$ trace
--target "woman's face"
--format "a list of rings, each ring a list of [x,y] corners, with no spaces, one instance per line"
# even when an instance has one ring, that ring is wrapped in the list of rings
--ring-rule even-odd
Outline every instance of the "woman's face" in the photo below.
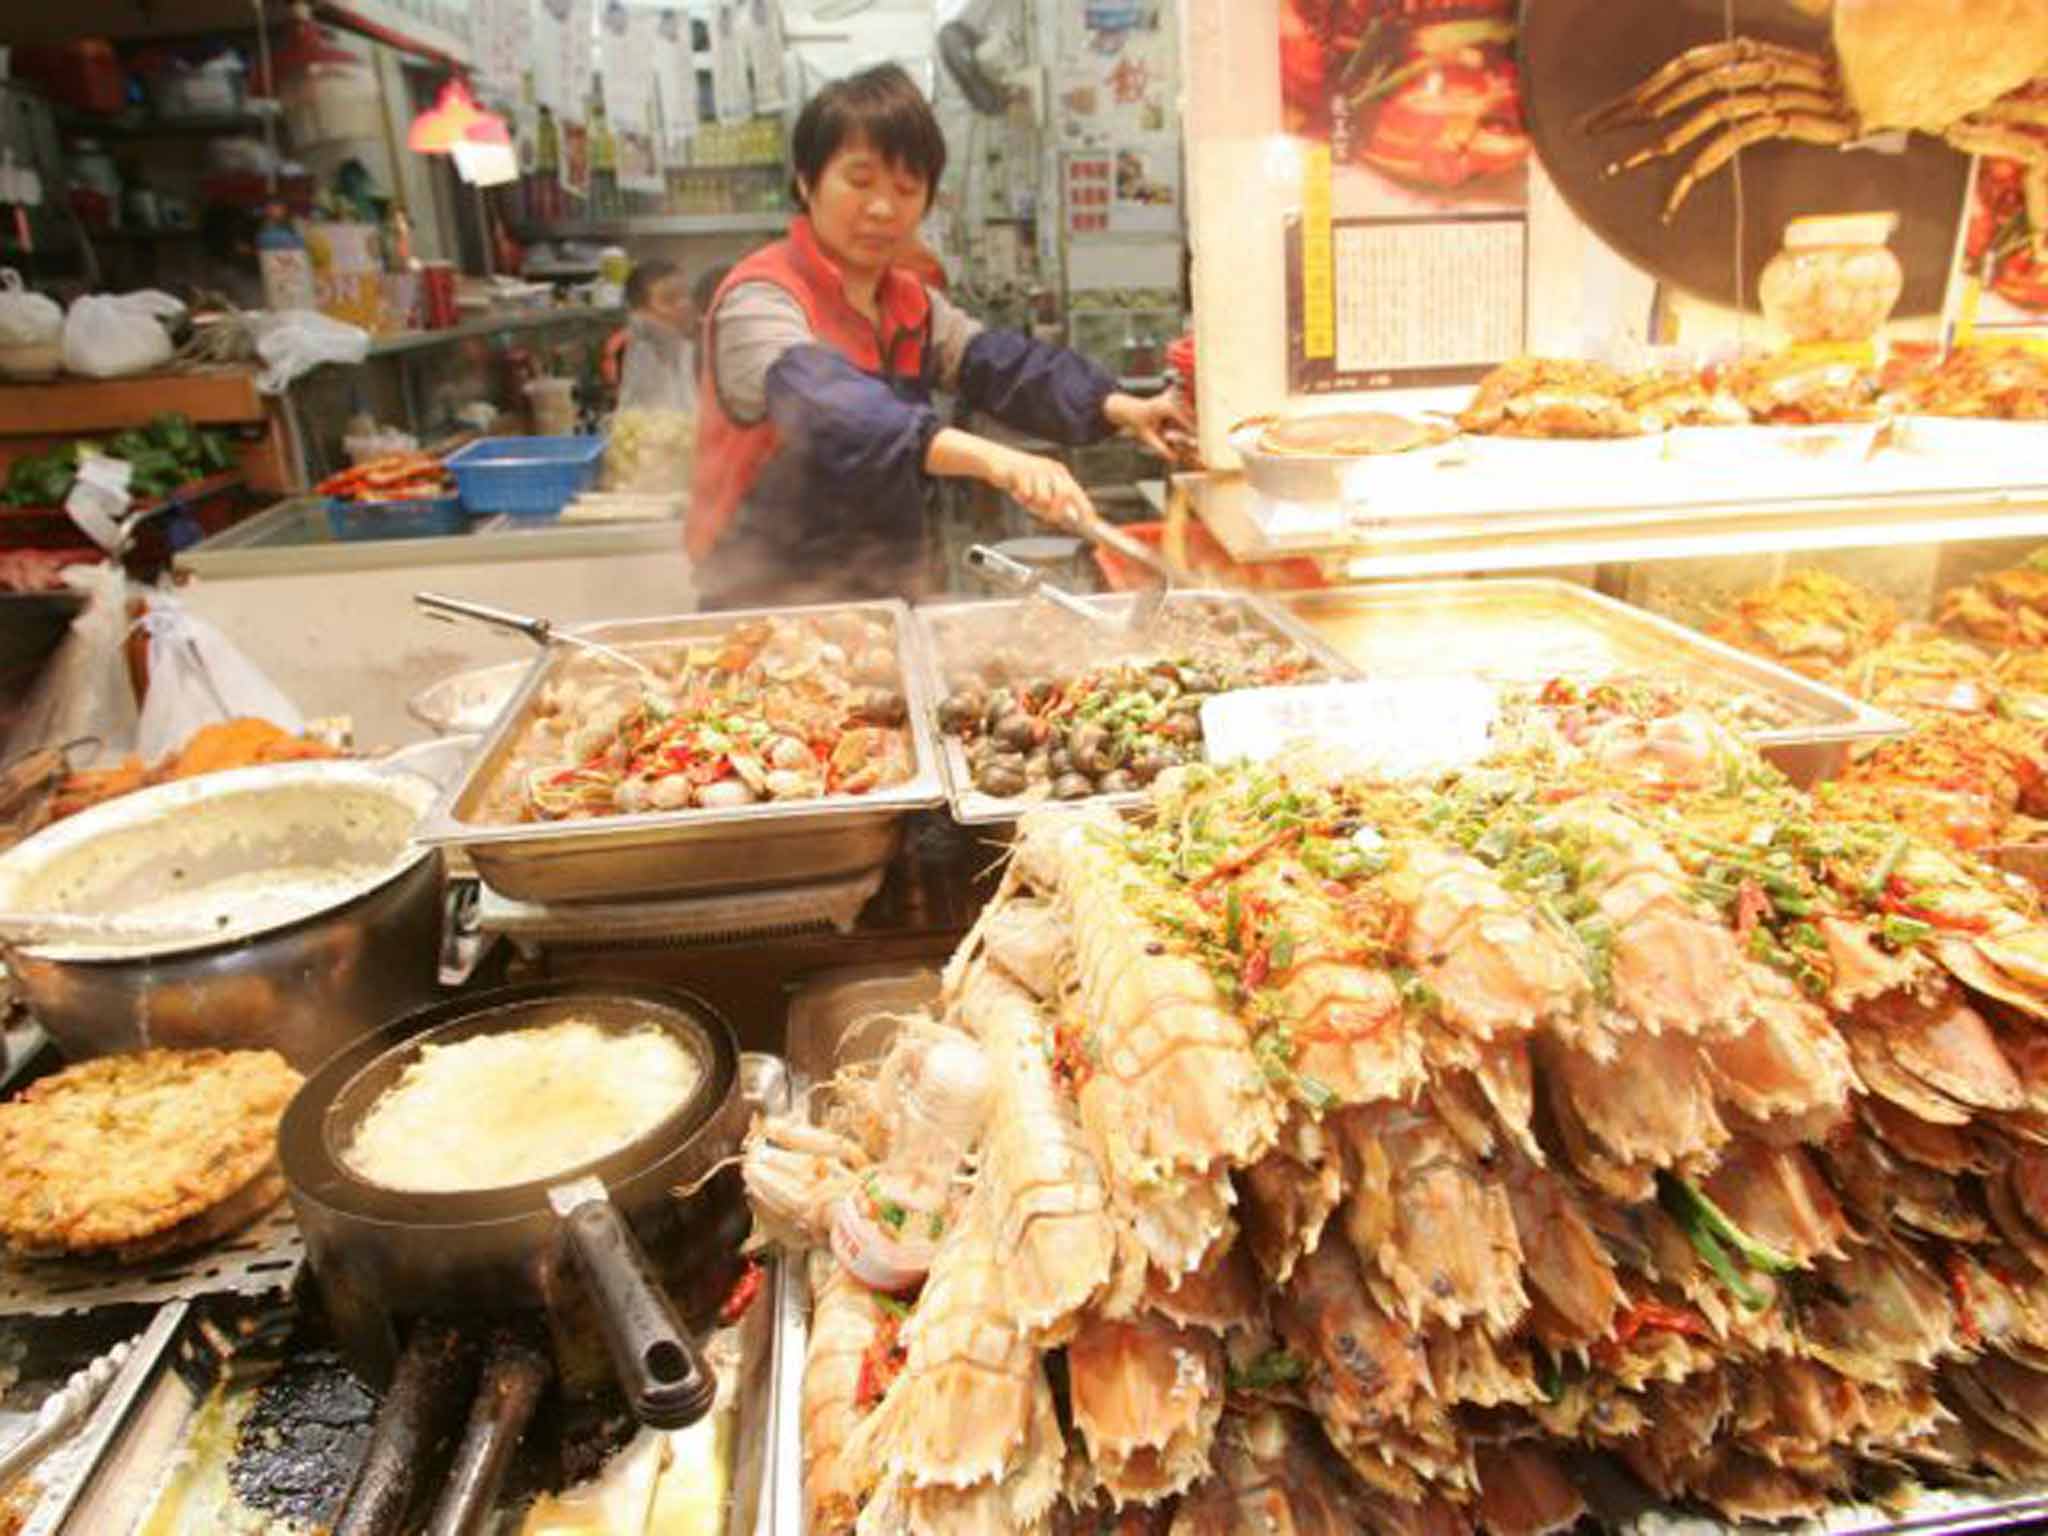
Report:
[[[927,209],[930,187],[926,180],[900,163],[888,163],[862,139],[849,140],[833,155],[814,184],[804,187],[812,228],[824,249],[851,272],[877,272],[896,261],[910,244]]]

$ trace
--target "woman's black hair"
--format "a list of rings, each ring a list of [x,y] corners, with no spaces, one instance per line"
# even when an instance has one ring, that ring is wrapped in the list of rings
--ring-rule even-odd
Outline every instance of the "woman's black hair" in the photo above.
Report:
[[[624,301],[629,310],[645,309],[651,300],[655,286],[666,278],[682,271],[680,264],[672,260],[656,258],[638,263],[630,273],[624,288]]]
[[[935,194],[947,161],[947,143],[929,103],[909,75],[898,65],[884,64],[827,84],[803,106],[792,139],[793,196],[800,207],[806,206],[803,186],[816,184],[832,157],[850,140],[862,139],[893,166],[899,166],[923,178],[927,187],[927,207]]]

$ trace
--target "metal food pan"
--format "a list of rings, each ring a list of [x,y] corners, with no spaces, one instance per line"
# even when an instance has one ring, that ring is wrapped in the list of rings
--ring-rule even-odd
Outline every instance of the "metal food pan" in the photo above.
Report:
[[[1904,731],[1905,722],[1835,689],[1659,616],[1570,582],[1548,578],[1400,583],[1301,592],[1277,599],[1291,615],[1367,676],[1457,675],[1510,685],[1537,684],[1556,677],[1590,680],[1616,673],[1648,673],[1692,686],[1719,698],[1753,697],[1787,717],[1784,725],[1745,730],[1744,736],[1797,784],[1808,785],[1839,774],[1853,745]]]
[[[918,639],[916,664],[922,673],[922,691],[932,712],[948,692],[947,673],[962,660],[961,631],[974,630],[983,649],[1028,609],[1047,611],[1031,598],[921,604],[914,613]],[[1249,594],[1224,590],[1188,589],[1167,593],[1161,612],[1207,604],[1235,609],[1275,635],[1295,642],[1338,679],[1355,675],[1356,669],[1321,637],[1277,607]],[[965,825],[1007,824],[1038,804],[1050,803],[1043,797],[997,797],[975,788],[964,748],[958,739],[938,731],[934,720],[927,720],[944,779],[946,797],[955,819]],[[1135,593],[1090,595],[1080,600],[1122,621],[1140,598]],[[1144,802],[1142,790],[1119,794],[1101,794],[1066,803],[1127,808]],[[1047,670],[1057,673],[1063,670],[1057,656],[1050,656]]]
[[[519,747],[542,690],[581,657],[565,646],[544,651],[485,737],[464,773],[436,803],[416,834],[422,842],[464,849],[484,881],[506,897],[539,904],[648,896],[698,895],[842,879],[887,864],[899,844],[902,819],[912,811],[937,805],[945,799],[922,679],[911,660],[915,647],[907,604],[891,600],[691,615],[587,625],[571,632],[622,650],[715,637],[743,621],[854,612],[885,616],[894,630],[898,667],[912,739],[914,772],[907,782],[867,795],[839,795],[720,809],[638,813],[567,822],[493,823],[479,819],[482,802]]]
[[[159,1313],[130,1361],[79,1434],[79,1447],[46,1463],[45,1492],[25,1528],[37,1536],[99,1536],[128,1531],[279,1528],[232,1496],[226,1468],[235,1450],[235,1435],[222,1432],[236,1402],[253,1392],[270,1369],[288,1360],[281,1335],[290,1318],[273,1316],[269,1334],[246,1344],[209,1313],[179,1302]],[[733,1386],[728,1493],[721,1536],[767,1536],[777,1529],[777,1500],[796,1497],[777,1488],[774,1463],[785,1415],[793,1421],[795,1409],[781,1404],[783,1382],[800,1379],[801,1351],[792,1378],[782,1357],[788,1308],[786,1265],[771,1259],[762,1293],[717,1348]],[[207,1335],[238,1342],[233,1358],[224,1357]]]

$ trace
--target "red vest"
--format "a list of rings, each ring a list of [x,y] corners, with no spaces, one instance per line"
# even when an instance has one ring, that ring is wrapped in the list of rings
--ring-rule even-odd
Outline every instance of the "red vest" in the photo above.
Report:
[[[878,295],[884,332],[895,340],[894,355],[885,359],[878,329],[848,301],[842,271],[818,244],[807,217],[793,219],[788,238],[748,255],[721,283],[707,319],[691,499],[685,522],[685,547],[692,559],[703,560],[730,526],[763,469],[779,448],[778,434],[769,420],[747,423],[732,418],[716,386],[716,310],[728,292],[741,284],[769,282],[789,293],[805,311],[815,342],[835,349],[860,370],[880,378],[921,378],[931,303],[924,287],[913,275],[894,267],[885,272]]]

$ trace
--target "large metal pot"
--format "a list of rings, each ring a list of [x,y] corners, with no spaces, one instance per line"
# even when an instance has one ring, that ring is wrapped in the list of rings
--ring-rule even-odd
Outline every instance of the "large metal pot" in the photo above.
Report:
[[[0,857],[0,909],[101,916],[165,906],[190,891],[192,910],[207,910],[208,893],[255,871],[349,869],[310,914],[267,919],[260,908],[219,928],[220,937],[182,943],[10,947],[5,955],[19,993],[65,1054],[74,1058],[156,1047],[274,1048],[308,1072],[349,1042],[435,998],[443,900],[441,856],[410,841],[412,827],[436,790],[416,775],[342,761],[239,769],[137,792],[57,824]],[[214,903],[223,915],[239,910],[231,897]]]

